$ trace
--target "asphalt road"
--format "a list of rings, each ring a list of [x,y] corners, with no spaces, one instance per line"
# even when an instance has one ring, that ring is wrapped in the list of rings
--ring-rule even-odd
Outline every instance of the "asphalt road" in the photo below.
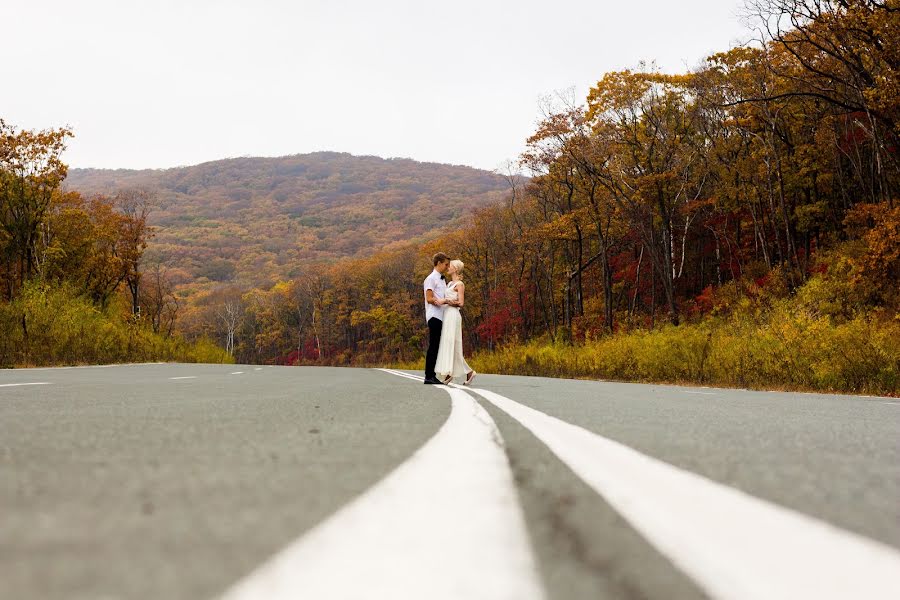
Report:
[[[0,372],[0,598],[33,599],[276,597],[589,598],[821,597],[819,583],[835,597],[898,597],[900,591],[900,486],[900,399],[478,375],[474,390],[424,385],[400,374],[374,369],[259,367],[240,365],[150,364]],[[391,569],[408,567],[407,572],[431,573],[427,594]],[[315,589],[298,572],[321,579]]]

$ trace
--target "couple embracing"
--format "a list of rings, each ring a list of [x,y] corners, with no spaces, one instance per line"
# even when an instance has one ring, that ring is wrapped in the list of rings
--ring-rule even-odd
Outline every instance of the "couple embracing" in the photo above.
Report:
[[[464,359],[462,345],[462,323],[460,311],[464,304],[465,288],[462,278],[464,264],[460,259],[452,260],[443,253],[439,252],[433,256],[434,269],[424,282],[426,320],[429,331],[429,343],[426,356],[425,375],[425,384],[448,384],[456,377],[466,375],[464,385],[471,385],[476,373],[468,365]]]

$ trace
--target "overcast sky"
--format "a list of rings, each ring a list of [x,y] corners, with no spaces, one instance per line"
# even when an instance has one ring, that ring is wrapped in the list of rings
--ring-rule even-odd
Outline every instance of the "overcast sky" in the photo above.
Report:
[[[351,0],[182,0],[176,1],[11,0],[3,4],[0,117],[22,129],[69,125],[76,131],[64,159],[73,167],[152,168],[187,165],[225,157],[282,155],[328,150],[476,166],[491,170],[517,157],[540,115],[539,98],[572,87],[580,99],[605,72],[637,66],[639,61],[655,61],[664,72],[685,71],[711,52],[725,50],[750,36],[739,18],[740,0],[512,0]]]

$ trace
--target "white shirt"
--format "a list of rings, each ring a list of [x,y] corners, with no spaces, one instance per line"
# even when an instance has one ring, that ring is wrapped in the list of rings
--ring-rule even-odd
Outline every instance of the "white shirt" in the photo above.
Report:
[[[435,297],[444,299],[447,287],[445,281],[441,278],[441,274],[435,270],[424,280],[424,288],[426,296],[425,307],[425,313],[426,323],[433,317],[443,321],[444,306],[436,306],[427,302],[427,290],[431,289]]]

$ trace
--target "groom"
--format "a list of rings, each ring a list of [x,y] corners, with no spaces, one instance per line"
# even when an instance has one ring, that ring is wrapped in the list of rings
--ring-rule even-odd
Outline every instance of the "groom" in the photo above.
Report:
[[[455,302],[444,300],[447,287],[444,275],[450,263],[450,258],[441,251],[433,256],[434,269],[424,281],[425,305],[425,316],[429,332],[429,342],[426,355],[425,374],[424,384],[443,384],[436,378],[435,369],[443,321],[443,311],[445,305],[455,305]]]

